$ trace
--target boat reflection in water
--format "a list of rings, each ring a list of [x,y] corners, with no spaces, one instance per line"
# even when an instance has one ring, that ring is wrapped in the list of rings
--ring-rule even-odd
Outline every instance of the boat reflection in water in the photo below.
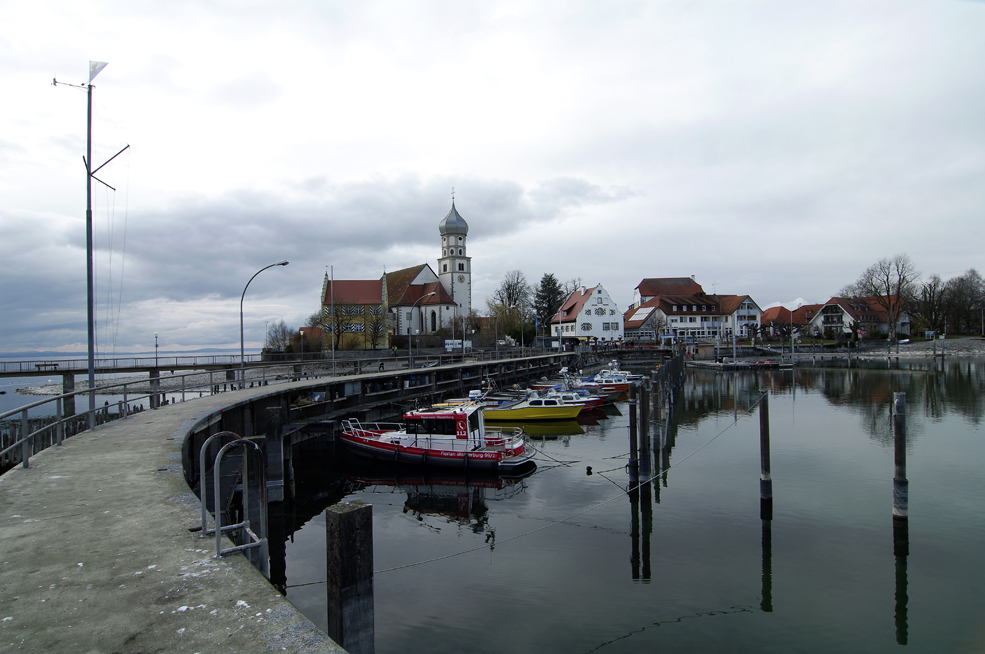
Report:
[[[485,534],[487,542],[492,545],[495,541],[494,531],[488,524],[488,509],[487,502],[508,500],[525,490],[525,478],[534,473],[532,468],[518,475],[505,476],[489,473],[467,474],[463,471],[418,469],[412,470],[390,466],[361,466],[348,469],[346,477],[354,492],[360,490],[371,492],[395,492],[407,493],[402,512],[415,516],[419,522],[424,522],[430,517],[441,517],[448,523],[457,523],[468,528],[476,534]]]
[[[528,439],[555,439],[565,436],[585,434],[580,419],[571,418],[563,420],[549,420],[527,421],[520,420],[508,421],[497,421],[496,425],[508,428],[521,428]]]

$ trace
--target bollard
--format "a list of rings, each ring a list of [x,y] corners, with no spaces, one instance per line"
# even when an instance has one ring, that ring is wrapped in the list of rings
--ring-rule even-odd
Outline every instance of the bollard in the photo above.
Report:
[[[372,523],[372,506],[360,501],[335,504],[326,510],[327,604],[327,631],[330,638],[350,652],[374,652],[373,546]]]

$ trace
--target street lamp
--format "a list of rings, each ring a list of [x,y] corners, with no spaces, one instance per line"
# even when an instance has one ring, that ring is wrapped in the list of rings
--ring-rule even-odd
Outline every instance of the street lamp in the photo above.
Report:
[[[413,336],[416,331],[412,326],[409,356],[409,368],[413,369]],[[413,315],[414,309],[421,301],[430,296],[436,295],[435,290],[422,296],[412,304],[411,319],[413,323]]]
[[[510,305],[503,308],[497,313],[496,318],[494,325],[494,332],[495,348],[496,358],[498,358],[498,319],[502,314],[508,310],[516,308],[516,305]]]
[[[159,367],[158,366],[158,333],[156,332],[154,333],[155,341],[155,368]]]
[[[268,265],[255,272],[246,285],[241,296],[240,311],[241,341],[241,389],[245,384],[245,357],[244,336],[243,303],[246,291],[249,285],[257,275],[269,268],[277,266],[285,266],[289,263],[286,259],[274,264]]]

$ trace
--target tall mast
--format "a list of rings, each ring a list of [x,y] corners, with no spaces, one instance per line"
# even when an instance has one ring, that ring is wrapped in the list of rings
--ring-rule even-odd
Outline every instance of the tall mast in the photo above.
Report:
[[[87,369],[88,373],[89,403],[89,429],[95,429],[95,411],[94,344],[95,340],[94,319],[94,278],[91,191],[92,172],[91,168],[92,132],[92,94],[93,86],[91,82],[94,75],[92,71],[92,62],[90,62],[90,78],[87,87],[87,146],[85,162],[87,185],[86,222],[87,267],[87,303],[88,361]]]
[[[89,81],[82,85],[60,83],[53,79],[53,85],[61,84],[86,89],[87,93],[87,143],[84,161],[87,182],[86,221],[87,269],[87,312],[88,354],[89,417],[88,421],[90,430],[95,427],[95,356],[94,297],[93,231],[92,222],[92,204],[91,181],[95,179],[109,188],[115,191],[113,187],[93,175],[100,170],[127,149],[130,145],[126,146],[97,168],[93,169],[91,164],[92,138],[92,80],[107,66],[106,62],[89,61]]]

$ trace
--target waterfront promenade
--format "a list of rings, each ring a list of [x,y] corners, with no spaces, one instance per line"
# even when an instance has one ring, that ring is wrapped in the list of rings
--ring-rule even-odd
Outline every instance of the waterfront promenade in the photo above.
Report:
[[[241,554],[215,559],[214,540],[188,530],[200,523],[200,505],[182,477],[180,450],[183,436],[199,418],[234,400],[272,392],[269,386],[206,397],[136,414],[73,437],[32,457],[28,470],[18,466],[0,478],[0,651],[97,653],[180,652],[344,652],[288,603]],[[306,382],[276,386],[278,392]]]

